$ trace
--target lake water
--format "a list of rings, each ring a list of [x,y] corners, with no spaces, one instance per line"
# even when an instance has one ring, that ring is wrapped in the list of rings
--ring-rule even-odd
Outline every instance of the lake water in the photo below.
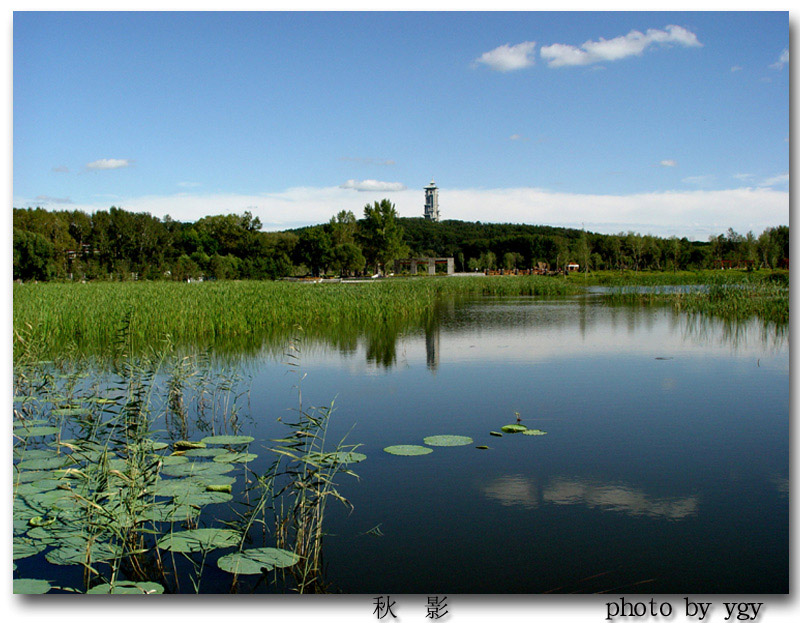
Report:
[[[517,592],[778,593],[788,592],[789,546],[789,337],[777,337],[756,323],[736,329],[719,322],[692,320],[661,307],[607,307],[594,297],[552,301],[524,299],[484,300],[443,309],[438,321],[421,331],[402,336],[381,352],[361,344],[344,352],[307,345],[300,353],[304,405],[326,405],[336,398],[329,438],[359,443],[368,460],[353,467],[361,480],[341,478],[341,490],[355,509],[330,513],[325,550],[328,577],[337,591],[360,593],[490,593]],[[298,378],[277,357],[253,364],[252,402],[261,437],[281,433],[274,420],[297,401],[293,387]],[[394,444],[421,444],[424,437],[438,434],[467,435],[475,440],[472,446],[435,448],[430,455],[411,457],[389,455],[381,449]],[[516,421],[516,411],[526,426],[547,431],[545,436],[489,435]],[[383,537],[368,532],[377,525]]]
[[[335,405],[327,439],[357,444],[368,459],[351,467],[360,477],[338,476],[339,491],[353,504],[352,512],[332,501],[325,516],[324,573],[332,592],[379,594],[599,592],[634,593],[786,593],[789,589],[789,435],[790,391],[788,334],[765,329],[757,322],[743,326],[690,318],[661,307],[606,306],[595,296],[557,299],[486,299],[444,306],[426,327],[400,335],[366,339],[336,347],[300,342],[297,357],[280,356],[280,347],[246,361],[240,370],[249,378],[249,409],[242,415],[243,433],[256,437],[251,450],[261,455],[251,467],[263,471],[271,460],[267,439],[285,436],[284,420],[297,405],[299,385],[304,407]],[[469,435],[473,445],[437,448],[425,456],[395,456],[382,451],[389,445],[423,443],[423,437],[440,434]],[[231,578],[209,564],[204,580],[206,592],[227,591]],[[517,421],[517,412],[523,425],[547,431],[545,436],[489,435]],[[204,436],[197,425],[189,424],[188,436]],[[19,566],[29,570],[35,559],[23,559]]]

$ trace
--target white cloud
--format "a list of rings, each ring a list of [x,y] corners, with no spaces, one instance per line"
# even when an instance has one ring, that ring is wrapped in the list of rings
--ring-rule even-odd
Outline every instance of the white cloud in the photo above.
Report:
[[[784,67],[783,66],[789,63],[790,58],[788,49],[784,49],[781,54],[777,62],[770,65],[770,67],[775,69],[780,70]]]
[[[469,221],[540,224],[581,228],[602,233],[613,233],[630,230],[664,236],[676,235],[701,240],[725,232],[728,228],[759,233],[768,227],[789,223],[789,192],[769,187],[643,193],[632,195],[599,195],[564,193],[535,188],[475,189],[439,189],[442,218]],[[326,222],[340,210],[351,210],[357,217],[362,218],[364,205],[386,198],[385,191],[366,191],[356,194],[350,189],[338,187],[313,188],[301,187],[262,195],[208,194],[131,197],[93,205],[74,205],[70,207],[89,213],[108,209],[112,204],[131,211],[148,212],[160,218],[168,214],[176,220],[193,221],[208,215],[238,213],[249,210],[262,221],[265,230],[273,231]],[[400,215],[406,217],[423,216],[424,193],[421,187],[394,192],[390,197]],[[15,199],[14,205],[28,205],[27,201]]]
[[[730,70],[732,73],[735,72],[741,71],[743,68],[740,66],[732,66]]]
[[[660,162],[660,165],[666,167],[677,167],[678,164],[676,160],[672,159],[665,159]]]
[[[714,175],[699,175],[697,176],[690,176],[682,179],[682,182],[688,184],[700,186],[708,185],[714,181]]]
[[[507,72],[522,69],[526,67],[531,66],[535,63],[534,51],[536,43],[535,41],[528,41],[511,46],[507,44],[498,47],[481,55],[475,62],[484,64],[496,71]]]
[[[688,47],[698,47],[702,45],[698,40],[695,34],[679,26],[669,25],[664,30],[648,29],[645,34],[634,30],[626,35],[607,40],[602,38],[597,41],[588,41],[579,47],[559,43],[540,47],[540,56],[547,61],[550,67],[585,65],[601,62],[618,60],[632,56],[640,55],[649,47],[654,44],[665,45],[676,44]]]
[[[87,169],[97,170],[114,169],[127,167],[131,165],[131,161],[126,159],[106,159],[104,158],[91,162],[86,165]]]
[[[47,195],[38,195],[33,203],[36,205],[55,204],[71,204],[74,202],[69,198],[64,198],[54,197]]]
[[[769,187],[784,184],[788,184],[790,180],[790,176],[788,172],[787,172],[766,179],[761,182],[761,186]]]
[[[347,189],[353,189],[359,191],[372,191],[393,192],[405,190],[406,186],[398,182],[387,182],[369,179],[360,181],[351,179],[339,186],[340,188]]]

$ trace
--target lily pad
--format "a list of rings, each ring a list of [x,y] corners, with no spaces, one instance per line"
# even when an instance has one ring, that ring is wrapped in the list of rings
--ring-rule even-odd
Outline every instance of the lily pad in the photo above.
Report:
[[[52,426],[36,426],[28,428],[19,428],[15,429],[14,433],[19,436],[24,438],[39,436],[45,436],[57,434],[61,431],[60,427]]]
[[[201,442],[211,445],[235,445],[251,443],[254,439],[253,437],[241,435],[217,435],[203,438]]]
[[[88,590],[86,594],[162,594],[164,590],[163,586],[154,582],[142,582],[118,581],[113,584],[102,584],[94,587]]]
[[[13,538],[13,559],[15,560],[32,556],[38,554],[46,548],[47,544],[42,542],[24,538]]]
[[[149,521],[164,522],[184,522],[196,519],[200,515],[201,509],[199,506],[191,506],[187,504],[171,504],[159,504],[151,506],[142,513],[142,517]]]
[[[91,547],[87,547],[87,542],[83,539],[75,541],[80,541],[61,546],[48,552],[44,557],[49,563],[60,565],[70,565],[79,564],[87,562],[87,549],[92,562],[103,562],[116,558],[120,552],[119,548],[115,547],[108,543],[98,542],[93,543]]]
[[[365,454],[353,451],[341,451],[339,452],[332,452],[326,453],[312,452],[307,455],[306,460],[311,463],[316,465],[327,466],[333,465],[338,463],[340,464],[357,463],[367,459]]]
[[[239,452],[226,452],[225,454],[221,454],[214,457],[212,461],[219,463],[248,463],[259,457],[258,455],[253,453]]]
[[[162,471],[163,475],[176,476],[210,475],[219,474],[223,474],[233,470],[233,465],[213,462],[189,462],[181,464],[165,466]]]
[[[189,462],[189,458],[185,456],[181,455],[170,455],[162,458],[162,464],[163,466],[184,464]]]
[[[489,448],[489,447],[484,445],[483,445],[476,446],[476,449],[483,450],[488,450]]]
[[[267,547],[246,550],[223,556],[217,562],[219,568],[230,573],[254,575],[277,568],[289,567],[297,563],[301,559],[296,553],[281,549]]]
[[[69,407],[67,408],[63,408],[53,409],[51,413],[52,415],[61,416],[67,416],[86,415],[90,413],[89,409],[82,407]]]
[[[31,459],[22,461],[16,466],[22,470],[45,470],[61,468],[76,462],[67,455],[62,454],[44,458]]]
[[[203,442],[197,442],[184,440],[180,440],[173,443],[173,448],[178,451],[183,450],[187,450],[205,448],[206,444]]]
[[[391,454],[403,456],[413,456],[429,454],[433,451],[432,448],[416,445],[395,445],[384,448],[384,451]]]
[[[237,531],[226,529],[200,528],[202,529],[188,530],[166,534],[158,541],[157,546],[162,549],[183,553],[190,553],[234,546],[239,543],[241,536]]]
[[[48,581],[39,579],[13,579],[13,594],[45,594],[50,590],[51,586]]]
[[[197,448],[195,449],[187,450],[184,455],[186,457],[214,457],[228,452],[228,450],[224,448]]]
[[[473,443],[473,439],[467,436],[451,435],[436,435],[423,438],[424,443],[433,446],[441,446],[445,447],[450,446],[458,446],[469,445]]]
[[[511,424],[509,425],[501,426],[501,430],[506,433],[519,433],[527,430],[527,426],[516,424]]]
[[[522,432],[523,435],[532,436],[536,436],[545,435],[548,433],[547,432],[537,429],[528,429]]]
[[[494,431],[490,431],[489,435],[490,434],[492,436],[502,437],[504,435],[500,432]]]

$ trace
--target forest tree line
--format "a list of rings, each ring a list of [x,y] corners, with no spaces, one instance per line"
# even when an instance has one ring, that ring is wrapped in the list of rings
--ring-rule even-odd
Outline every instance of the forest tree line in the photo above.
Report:
[[[719,267],[774,268],[789,265],[789,226],[771,227],[756,235],[752,232],[741,234],[731,229],[704,242],[674,237],[666,238],[630,232],[608,235],[567,228],[514,224],[499,224],[448,220],[436,223],[420,218],[400,218],[389,200],[366,205],[361,218],[343,209],[324,224],[279,232],[262,232],[260,219],[250,213],[207,216],[195,222],[182,222],[113,207],[90,214],[77,210],[50,211],[41,208],[13,209],[13,277],[20,280],[145,279],[274,279],[295,275],[353,275],[392,271],[393,260],[413,256],[454,257],[457,272],[504,269],[529,269],[542,262],[555,271],[571,263],[580,264],[580,270],[694,270]]]

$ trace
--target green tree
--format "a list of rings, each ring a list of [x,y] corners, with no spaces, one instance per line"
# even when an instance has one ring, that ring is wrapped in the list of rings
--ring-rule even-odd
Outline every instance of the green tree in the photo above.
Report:
[[[398,217],[395,206],[387,199],[383,199],[380,203],[376,201],[373,205],[367,204],[364,209],[364,217],[360,223],[360,236],[364,255],[368,263],[374,266],[377,273],[393,260],[407,256],[410,252],[409,247],[403,242],[403,229],[398,223]]]
[[[325,271],[334,258],[333,253],[333,247],[330,235],[322,226],[305,229],[300,235],[295,250],[298,261],[305,264],[315,277],[320,275],[320,271]]]

